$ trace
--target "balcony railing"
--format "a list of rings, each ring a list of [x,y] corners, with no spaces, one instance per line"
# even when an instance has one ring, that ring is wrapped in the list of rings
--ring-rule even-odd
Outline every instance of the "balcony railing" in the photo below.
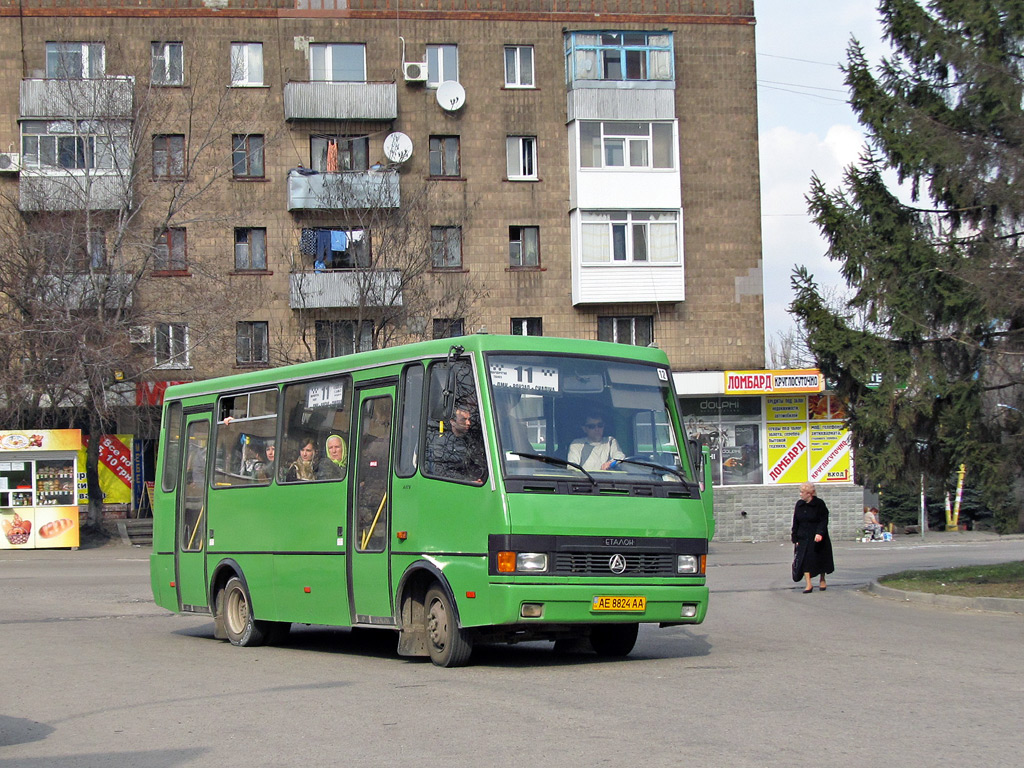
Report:
[[[290,82],[285,84],[284,91],[285,118],[289,120],[363,120],[390,121],[397,118],[397,87],[395,83],[322,82]]]
[[[83,119],[131,119],[133,115],[133,100],[134,76],[119,76],[90,79],[50,79],[28,78],[20,82],[20,119],[47,119],[60,118]]]
[[[297,309],[346,308],[367,307],[390,307],[402,305],[401,283],[402,277],[400,270],[351,269],[347,270],[307,271],[293,272],[290,277],[290,308]]]
[[[288,173],[288,210],[390,209],[400,207],[399,177],[397,172],[392,170],[349,171],[336,173],[319,173],[303,169],[294,169]]]
[[[19,210],[26,211],[119,210],[129,206],[131,199],[129,174],[116,171],[80,171],[53,169],[31,171],[23,169],[20,176],[19,189]]]

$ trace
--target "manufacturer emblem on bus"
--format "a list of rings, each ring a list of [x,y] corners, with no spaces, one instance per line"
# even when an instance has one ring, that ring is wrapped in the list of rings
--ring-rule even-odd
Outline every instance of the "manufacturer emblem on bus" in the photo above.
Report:
[[[614,554],[609,560],[609,568],[613,573],[622,574],[626,569],[627,565],[625,557],[620,554]]]

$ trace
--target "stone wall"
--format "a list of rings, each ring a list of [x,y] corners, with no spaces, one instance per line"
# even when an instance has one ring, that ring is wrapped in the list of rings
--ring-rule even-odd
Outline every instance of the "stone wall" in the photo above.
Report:
[[[794,506],[799,497],[799,486],[795,485],[769,486],[716,487],[714,491],[714,512],[716,524],[715,540],[733,542],[789,541]],[[864,490],[862,486],[845,484],[841,485],[817,485],[818,494],[827,505],[830,512],[829,533],[833,540],[849,540],[857,537],[863,523]]]

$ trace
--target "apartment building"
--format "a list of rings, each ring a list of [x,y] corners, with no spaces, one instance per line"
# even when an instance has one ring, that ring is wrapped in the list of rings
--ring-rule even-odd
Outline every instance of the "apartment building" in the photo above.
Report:
[[[422,338],[478,332],[551,335],[660,346],[677,372],[760,369],[764,354],[753,0],[79,0],[2,0],[0,7],[0,177],[0,212],[37,240],[39,257],[61,267],[61,302],[100,308],[106,328],[119,339],[109,391],[125,403],[120,430],[151,438],[137,412],[158,405],[167,384]]]

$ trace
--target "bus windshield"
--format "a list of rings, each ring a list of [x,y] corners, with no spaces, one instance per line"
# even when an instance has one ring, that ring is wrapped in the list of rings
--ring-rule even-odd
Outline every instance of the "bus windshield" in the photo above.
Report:
[[[669,409],[671,394],[668,369],[660,366],[607,359],[549,355],[509,353],[488,355],[487,362],[503,468],[506,477],[531,476],[590,478],[591,482],[622,482],[676,484],[687,482]]]

